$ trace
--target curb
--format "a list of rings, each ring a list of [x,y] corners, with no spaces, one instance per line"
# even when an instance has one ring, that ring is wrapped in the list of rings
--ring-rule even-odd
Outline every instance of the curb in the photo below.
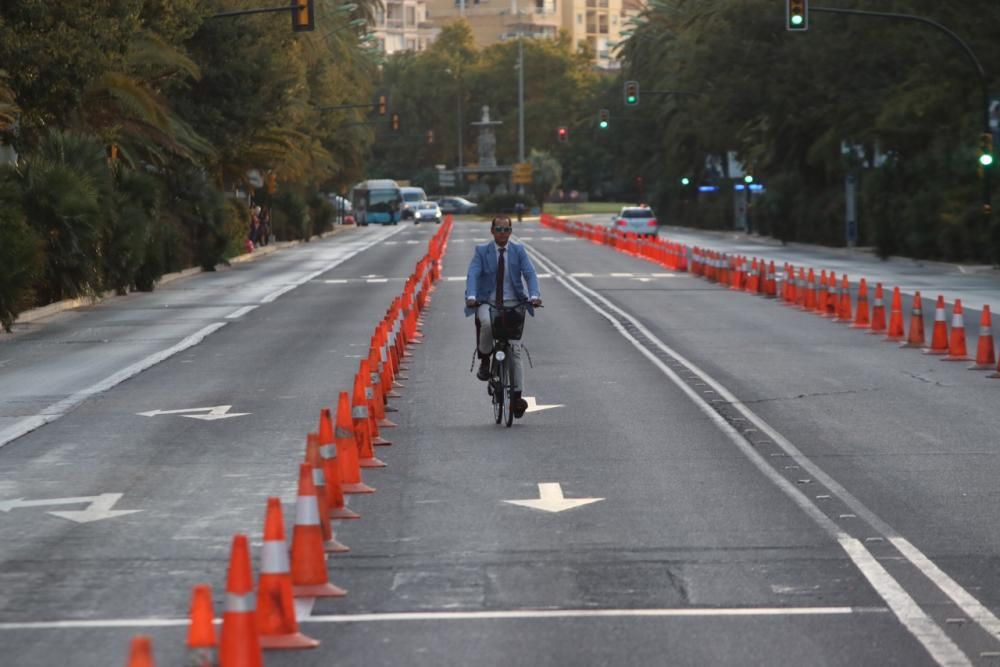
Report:
[[[120,295],[111,290],[100,295],[68,299],[25,311],[19,314],[14,321],[14,326],[32,322],[69,310],[92,305],[135,293],[131,292],[125,295]],[[300,245],[306,242],[299,240],[273,243],[245,254],[235,256],[216,266],[217,271],[224,270],[229,266],[254,261],[284,249]],[[200,267],[192,267],[180,271],[163,275],[156,282],[154,288],[204,272]],[[310,237],[309,241],[326,239],[356,227],[350,226],[340,226],[317,236]]]

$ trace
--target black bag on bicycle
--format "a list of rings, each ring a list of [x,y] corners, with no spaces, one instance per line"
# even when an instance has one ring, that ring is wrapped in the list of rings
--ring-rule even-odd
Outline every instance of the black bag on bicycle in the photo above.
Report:
[[[517,308],[496,310],[492,313],[492,320],[493,334],[494,338],[512,341],[521,339],[523,332],[525,317],[525,310],[522,306]]]

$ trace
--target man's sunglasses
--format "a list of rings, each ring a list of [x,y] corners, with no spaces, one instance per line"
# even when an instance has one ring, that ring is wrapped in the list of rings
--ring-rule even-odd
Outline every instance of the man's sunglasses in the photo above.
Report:
[[[512,226],[495,226],[493,229],[494,232],[501,233],[508,233],[512,232]]]

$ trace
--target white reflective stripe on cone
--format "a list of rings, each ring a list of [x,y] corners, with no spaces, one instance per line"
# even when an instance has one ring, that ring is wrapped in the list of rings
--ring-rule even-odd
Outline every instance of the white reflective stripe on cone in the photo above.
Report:
[[[335,437],[342,438],[349,438],[354,435],[348,430],[342,427],[335,427]]]
[[[876,307],[884,307],[884,303],[883,299],[879,298],[875,298],[873,304]]]
[[[321,458],[326,459],[332,459],[336,458],[336,446],[331,444],[320,446],[320,452]]]
[[[264,540],[261,552],[261,563],[260,570],[261,574],[284,574],[290,572],[290,568],[287,545],[284,540]]]
[[[325,480],[324,471],[322,467],[317,466],[312,469],[314,485],[318,487],[325,486]]]
[[[964,318],[962,313],[956,313],[952,315],[951,327],[964,328]]]
[[[356,406],[352,408],[352,418],[357,419],[368,418],[368,410],[367,406]]]
[[[371,382],[372,386],[380,384],[380,377],[378,373],[376,372],[370,372],[371,378]]]
[[[979,332],[980,336],[988,336],[992,335],[991,327],[989,326],[981,326]]]
[[[943,308],[935,308],[935,321],[945,321],[945,312]]]
[[[318,505],[318,501],[316,496],[298,496],[296,506],[296,525],[315,525],[319,527],[320,523]]]
[[[226,592],[224,603],[224,610],[227,612],[246,613],[255,611],[256,606],[255,601],[255,596],[252,592],[240,595]]]
[[[364,392],[365,390],[365,396],[366,400],[373,400],[374,398],[374,391],[372,387],[370,386],[366,386]]]

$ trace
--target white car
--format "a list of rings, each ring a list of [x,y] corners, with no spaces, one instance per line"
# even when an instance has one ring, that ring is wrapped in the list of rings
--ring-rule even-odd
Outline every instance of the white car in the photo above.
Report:
[[[442,223],[442,213],[437,203],[432,201],[422,201],[415,205],[414,210],[414,225],[423,222],[427,222]]]
[[[646,206],[636,206],[634,207],[623,207],[617,216],[612,217],[614,228],[619,231],[645,236],[656,236],[659,224],[652,210]]]

